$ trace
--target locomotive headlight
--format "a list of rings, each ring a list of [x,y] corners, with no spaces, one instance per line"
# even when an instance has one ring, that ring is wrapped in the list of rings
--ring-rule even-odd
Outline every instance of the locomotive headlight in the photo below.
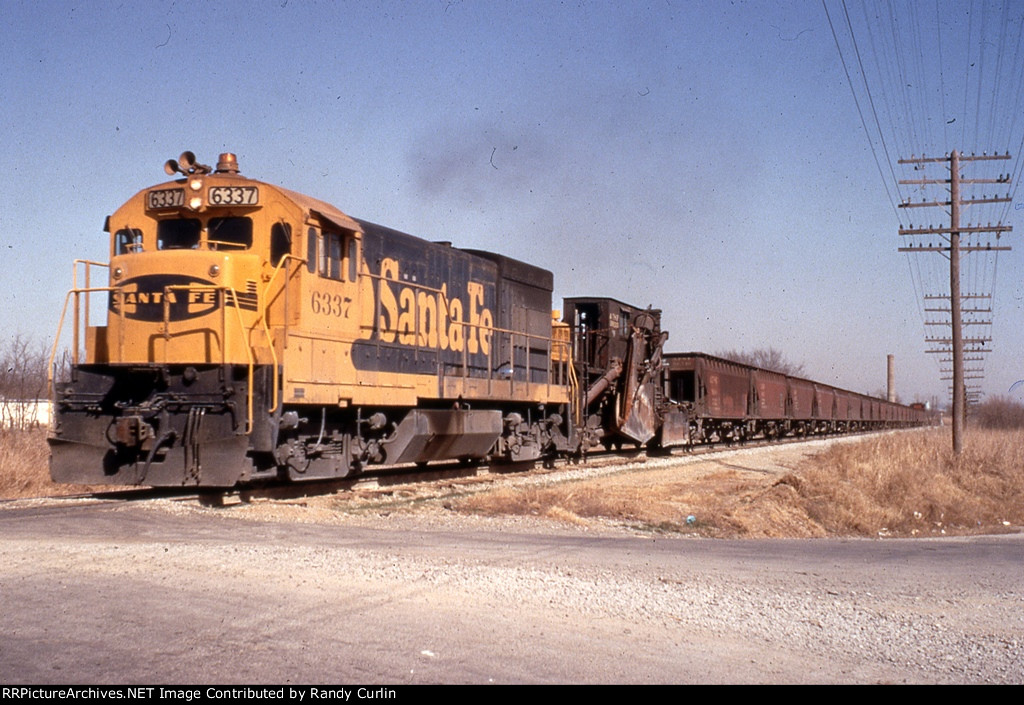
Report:
[[[199,210],[202,206],[202,198],[198,195],[193,195],[189,201],[189,207],[193,210]],[[202,179],[196,178],[189,179],[189,187],[193,192],[198,192],[202,189],[203,185]]]
[[[214,264],[210,266],[208,272],[210,277],[215,278],[219,275],[220,271],[220,265]]]
[[[122,277],[124,273],[122,268],[119,266],[113,269],[111,273],[113,279],[118,280]]]

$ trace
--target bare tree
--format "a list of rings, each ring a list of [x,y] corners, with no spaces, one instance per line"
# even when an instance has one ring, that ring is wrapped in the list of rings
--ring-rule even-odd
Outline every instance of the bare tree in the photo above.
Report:
[[[879,399],[888,400],[888,392],[887,388],[879,387],[874,390],[875,391],[866,392],[868,396],[870,396]],[[895,403],[899,404],[903,404],[901,397],[898,393],[895,396]]]
[[[795,363],[787,359],[783,352],[773,347],[755,349],[750,351],[740,351],[736,350],[722,351],[715,353],[716,356],[736,362],[793,376],[803,376],[805,372],[803,363]]]
[[[972,413],[978,426],[985,428],[1024,428],[1024,405],[1010,397],[1000,396],[994,396],[987,399],[982,403],[972,408]]]
[[[47,367],[49,356],[49,348],[45,343],[34,341],[31,337],[17,333],[12,339],[0,344],[0,426],[22,430],[38,424],[40,405],[47,403]]]

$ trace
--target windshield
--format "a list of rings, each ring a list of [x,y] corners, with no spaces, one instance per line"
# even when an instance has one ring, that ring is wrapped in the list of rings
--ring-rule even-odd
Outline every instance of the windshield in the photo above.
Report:
[[[185,218],[162,220],[157,223],[157,246],[160,250],[183,249],[198,249],[202,243],[210,249],[249,249],[253,242],[253,225],[250,217],[213,217],[207,222],[206,237],[202,238],[202,223],[199,219]]]
[[[253,232],[252,220],[247,217],[218,217],[209,219],[207,239],[212,250],[222,246],[228,246],[246,249],[252,246]]]
[[[198,219],[159,220],[157,227],[157,235],[158,249],[162,250],[173,249],[197,249],[199,244],[201,224]]]

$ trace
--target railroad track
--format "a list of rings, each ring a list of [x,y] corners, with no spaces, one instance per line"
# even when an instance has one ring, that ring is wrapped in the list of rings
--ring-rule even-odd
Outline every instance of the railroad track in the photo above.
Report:
[[[143,487],[24,499],[49,499],[90,504],[94,502],[125,502],[161,499],[184,502],[196,502],[204,506],[216,507],[260,501],[290,501],[303,498],[343,493],[379,493],[383,496],[406,492],[411,495],[470,494],[488,489],[498,480],[506,478],[522,483],[558,481],[568,471],[579,471],[588,475],[622,471],[639,465],[650,466],[704,456],[769,446],[791,445],[838,438],[856,438],[881,432],[867,431],[858,433],[785,438],[772,440],[754,439],[739,443],[717,443],[696,445],[680,451],[649,455],[643,450],[613,450],[588,453],[584,458],[558,458],[548,462],[535,462],[515,464],[471,465],[455,462],[433,463],[425,467],[411,466],[369,471],[350,478],[221,489],[206,489],[162,487]],[[433,486],[446,491],[431,492]],[[424,492],[413,492],[417,487]]]

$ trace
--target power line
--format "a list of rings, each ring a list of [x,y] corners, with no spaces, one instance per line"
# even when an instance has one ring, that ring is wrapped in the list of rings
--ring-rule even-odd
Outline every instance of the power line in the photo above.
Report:
[[[895,211],[901,226],[906,227],[903,209],[914,197],[923,203],[928,188],[925,184],[899,185],[891,155],[895,153],[950,155],[956,146],[966,158],[982,153],[973,166],[980,178],[994,167],[980,145],[995,146],[1000,154],[1024,154],[1024,119],[1020,115],[1024,101],[1024,6],[973,0],[970,5],[935,0],[934,8],[921,8],[912,0],[861,0],[861,12],[851,12],[847,0],[840,0],[845,25],[839,26],[832,20],[827,0],[822,3],[876,167],[891,204],[894,190],[901,204]],[[963,228],[961,248],[968,257],[962,272],[962,286],[965,294],[992,297],[998,280],[998,266],[1002,231],[983,232],[988,224],[1006,222],[1024,167],[1024,160],[1016,159],[1005,175],[1001,172],[992,179],[963,180]],[[926,329],[940,323],[944,317],[928,309],[927,296],[950,296],[948,267],[951,233],[933,232],[901,238],[912,252],[938,252],[944,257],[907,257],[911,281],[918,299],[919,314]],[[984,337],[991,338],[992,318],[968,312],[964,323]],[[1012,96],[1010,116],[1003,119],[1005,108],[997,112],[1008,93]],[[1007,185],[1009,193],[992,193],[995,183]],[[959,134],[959,145],[949,142]],[[962,110],[953,109],[959,99]]]
[[[851,87],[851,89],[862,125],[868,138],[869,143],[878,171],[883,183],[886,193],[894,212],[898,215],[895,202],[891,194],[880,163],[877,152],[871,139],[869,130],[855,90],[853,88],[853,82],[850,76],[849,70],[842,52],[836,32],[826,5],[824,0],[822,1],[833,37],[836,44],[848,83]]]

